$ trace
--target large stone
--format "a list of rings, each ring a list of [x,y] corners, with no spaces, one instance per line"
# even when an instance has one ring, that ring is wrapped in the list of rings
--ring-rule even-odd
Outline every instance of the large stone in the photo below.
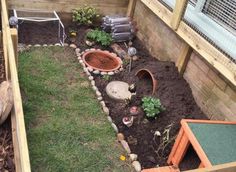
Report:
[[[70,47],[75,49],[76,48],[78,47],[74,44],[70,44]]]
[[[140,165],[139,161],[133,161],[132,166],[133,164],[133,166],[136,171],[137,172],[141,172],[141,163]]]
[[[120,141],[124,140],[125,138],[123,134],[122,133],[118,133],[117,136],[117,140]]]
[[[98,74],[100,74],[100,71],[98,70],[94,70],[93,73],[97,75]]]
[[[123,100],[130,99],[131,97],[131,92],[127,89],[129,89],[129,85],[127,83],[120,81],[113,81],[109,83],[106,88],[106,92],[110,98],[112,98],[118,100]]]
[[[13,105],[13,96],[11,83],[9,81],[5,81],[0,84],[0,125],[5,121],[10,113],[11,110]]]
[[[116,133],[118,133],[118,129],[116,125],[113,123],[111,125],[113,129],[114,129]]]

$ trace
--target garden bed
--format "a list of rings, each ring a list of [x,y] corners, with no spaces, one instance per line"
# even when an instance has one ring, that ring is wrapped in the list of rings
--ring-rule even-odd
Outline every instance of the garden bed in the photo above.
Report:
[[[132,66],[132,70],[129,74],[128,67],[128,63],[124,64],[124,71],[109,77],[105,80],[103,76],[93,75],[97,86],[101,92],[105,102],[110,111],[110,115],[121,133],[123,133],[131,149],[131,152],[137,154],[140,162],[143,168],[148,168],[167,165],[167,159],[173,145],[175,139],[180,127],[180,120],[185,118],[194,119],[207,119],[207,118],[196,104],[192,94],[192,92],[187,82],[179,75],[178,71],[173,62],[167,62],[159,61],[155,58],[151,56],[138,39],[135,39],[132,46],[136,48],[138,52],[138,60],[133,62]],[[134,121],[133,127],[127,128],[122,122],[122,117],[129,115],[129,108],[132,106],[137,106],[141,107],[141,99],[151,90],[150,86],[140,82],[137,86],[137,95],[134,97],[129,105],[121,101],[116,101],[108,97],[105,91],[106,85],[111,81],[124,81],[130,84],[136,83],[138,81],[135,75],[138,70],[144,68],[145,68],[151,71],[157,80],[157,90],[153,96],[160,99],[166,110],[160,114],[155,120],[151,120],[147,119],[143,110]],[[75,44],[83,51],[89,48],[85,43],[85,35],[88,27],[78,27],[77,32],[77,38]],[[41,41],[30,42],[30,44],[49,44],[48,39],[46,36],[37,38]],[[193,168],[197,165],[193,163],[189,168],[189,163],[181,164],[181,170]],[[96,45],[91,48],[97,48],[112,51],[111,47],[106,48]],[[161,137],[153,136],[156,131],[162,133]],[[66,25],[67,32],[71,27],[76,28],[72,25]],[[34,35],[38,35],[43,34],[41,30],[39,30]],[[163,139],[169,137],[168,142],[164,144]],[[193,160],[190,162],[195,162],[196,156],[190,156]],[[127,51],[123,43],[119,45]],[[69,38],[65,42],[70,43]],[[25,32],[24,29],[22,34],[26,34]],[[195,163],[198,163],[197,158]]]

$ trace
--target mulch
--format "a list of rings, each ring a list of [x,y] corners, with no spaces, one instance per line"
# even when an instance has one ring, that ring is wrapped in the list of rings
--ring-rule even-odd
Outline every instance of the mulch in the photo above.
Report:
[[[13,143],[12,138],[11,122],[10,117],[0,126],[0,172],[4,171],[3,172],[7,171],[11,172],[15,172],[14,155]],[[0,58],[0,83],[1,83],[6,80],[5,75],[5,73],[4,60],[2,55]]]

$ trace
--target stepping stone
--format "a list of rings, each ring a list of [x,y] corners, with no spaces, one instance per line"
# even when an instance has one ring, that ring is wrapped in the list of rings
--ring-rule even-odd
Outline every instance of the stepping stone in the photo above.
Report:
[[[127,89],[129,89],[129,87],[128,83],[120,81],[113,81],[109,83],[106,88],[106,92],[109,97],[116,100],[125,100],[131,98],[131,92]]]

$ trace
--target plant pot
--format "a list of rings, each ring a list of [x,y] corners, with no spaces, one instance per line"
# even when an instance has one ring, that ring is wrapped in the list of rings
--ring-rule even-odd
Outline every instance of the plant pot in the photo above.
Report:
[[[152,84],[152,89],[150,93],[153,95],[155,92],[157,88],[157,81],[152,73],[152,72],[147,69],[140,69],[136,74],[136,75],[139,79],[140,81],[142,80],[147,81],[148,84]]]
[[[127,126],[127,127],[131,127],[133,124],[133,120],[134,120],[133,116],[129,117],[124,117],[122,120],[123,124]]]

